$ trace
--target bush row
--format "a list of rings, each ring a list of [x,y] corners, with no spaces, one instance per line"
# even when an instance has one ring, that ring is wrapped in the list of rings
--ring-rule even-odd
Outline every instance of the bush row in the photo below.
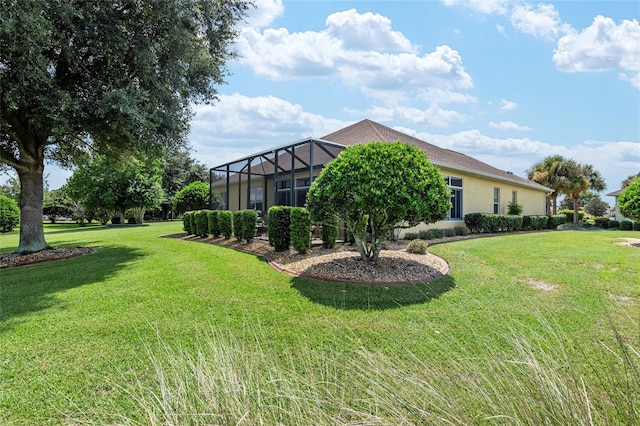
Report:
[[[479,213],[472,213],[465,215],[464,220],[471,233],[480,233],[487,232],[491,233],[502,232],[510,232],[524,230],[556,229],[558,226],[567,222],[567,215],[562,214],[546,216],[540,215],[533,215],[523,216]]]
[[[408,232],[404,234],[404,239],[409,240],[416,240],[414,239],[427,240],[438,239],[440,238],[458,236],[464,236],[469,234],[469,229],[464,225],[460,225],[453,228],[440,229],[434,228],[423,230],[418,231],[420,232]]]
[[[257,212],[253,210],[243,210],[233,213],[231,211],[205,210],[185,212],[183,216],[183,229],[189,235],[195,235],[204,238],[210,234],[216,238],[222,236],[227,240],[234,234],[239,241],[245,240],[248,242],[252,242],[256,234]]]
[[[269,244],[277,251],[285,251],[292,247],[298,252],[302,254],[306,253],[311,246],[311,221],[309,212],[306,208],[300,207],[278,206],[273,206],[268,210],[267,217],[267,231]],[[334,248],[338,234],[338,218],[329,218],[322,225],[322,233],[323,247],[328,248]]]

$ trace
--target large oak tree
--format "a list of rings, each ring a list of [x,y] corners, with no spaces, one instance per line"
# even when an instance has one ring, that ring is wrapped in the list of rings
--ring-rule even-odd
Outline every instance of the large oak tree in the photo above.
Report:
[[[190,104],[215,99],[216,85],[222,83],[227,73],[224,63],[234,55],[229,46],[236,35],[236,24],[250,4],[241,0],[167,0],[145,1],[138,0],[98,1],[3,0],[0,18],[0,161],[16,169],[21,185],[21,223],[18,253],[36,252],[47,247],[42,226],[43,178],[45,157],[68,167],[87,151],[110,155],[124,149],[149,150],[184,143],[191,115]]]

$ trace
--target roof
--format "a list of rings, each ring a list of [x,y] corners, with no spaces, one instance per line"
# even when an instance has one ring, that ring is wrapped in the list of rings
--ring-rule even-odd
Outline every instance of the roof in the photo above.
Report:
[[[619,189],[619,190],[611,192],[611,193],[606,194],[606,196],[612,196],[616,197],[620,195],[622,193],[623,189]]]
[[[442,148],[367,119],[327,135],[320,139],[333,142],[343,145],[353,145],[366,144],[373,141],[390,142],[390,143],[400,141],[413,145],[424,151],[429,159],[434,165],[491,178],[507,181],[543,191],[551,191],[549,188],[527,179],[517,176],[510,172],[496,168],[488,164],[458,152]]]

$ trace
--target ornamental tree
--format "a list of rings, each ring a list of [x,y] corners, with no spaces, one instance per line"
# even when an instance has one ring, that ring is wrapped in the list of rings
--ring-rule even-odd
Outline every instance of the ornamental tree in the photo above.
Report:
[[[640,221],[640,176],[625,187],[625,188],[618,198],[618,204],[620,213],[624,216],[637,221]]]
[[[102,211],[116,212],[120,217],[120,223],[124,223],[125,212],[129,209],[140,209],[137,221],[141,224],[144,210],[157,207],[164,197],[161,185],[161,172],[159,166],[159,161],[142,161],[132,157],[116,160],[105,157],[94,157],[88,162],[74,171],[73,175],[68,180],[64,190],[67,196],[83,205],[85,210],[97,212]]]
[[[235,23],[244,16],[249,4],[242,0],[120,1],[116,2],[92,1],[9,0],[2,2],[2,23],[0,30],[0,161],[16,170],[21,184],[21,223],[18,253],[36,252],[47,247],[42,224],[44,158],[68,167],[89,151],[110,155],[123,150],[152,150],[185,145],[193,102],[207,102],[215,99],[217,85],[224,82],[227,73],[224,63],[235,54],[229,48],[237,33]]]
[[[353,235],[362,260],[377,261],[383,240],[388,239],[397,223],[405,222],[412,227],[422,222],[430,223],[445,219],[450,209],[450,192],[446,183],[435,166],[430,163],[425,153],[413,146],[402,142],[391,143],[374,142],[369,144],[348,147],[334,160],[329,163],[313,183],[307,197],[307,205],[314,221],[322,221],[331,216],[336,216],[344,221],[348,229]]]

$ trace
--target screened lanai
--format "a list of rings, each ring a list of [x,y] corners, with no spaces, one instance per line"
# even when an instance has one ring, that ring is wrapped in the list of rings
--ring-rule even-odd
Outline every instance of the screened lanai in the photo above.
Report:
[[[296,142],[256,153],[240,159],[210,168],[210,207],[235,211],[243,209],[254,209],[264,213],[273,205],[303,206],[310,186],[324,165],[335,158],[346,146],[320,139],[307,138]],[[215,194],[219,194],[222,201],[219,205],[215,206]]]

